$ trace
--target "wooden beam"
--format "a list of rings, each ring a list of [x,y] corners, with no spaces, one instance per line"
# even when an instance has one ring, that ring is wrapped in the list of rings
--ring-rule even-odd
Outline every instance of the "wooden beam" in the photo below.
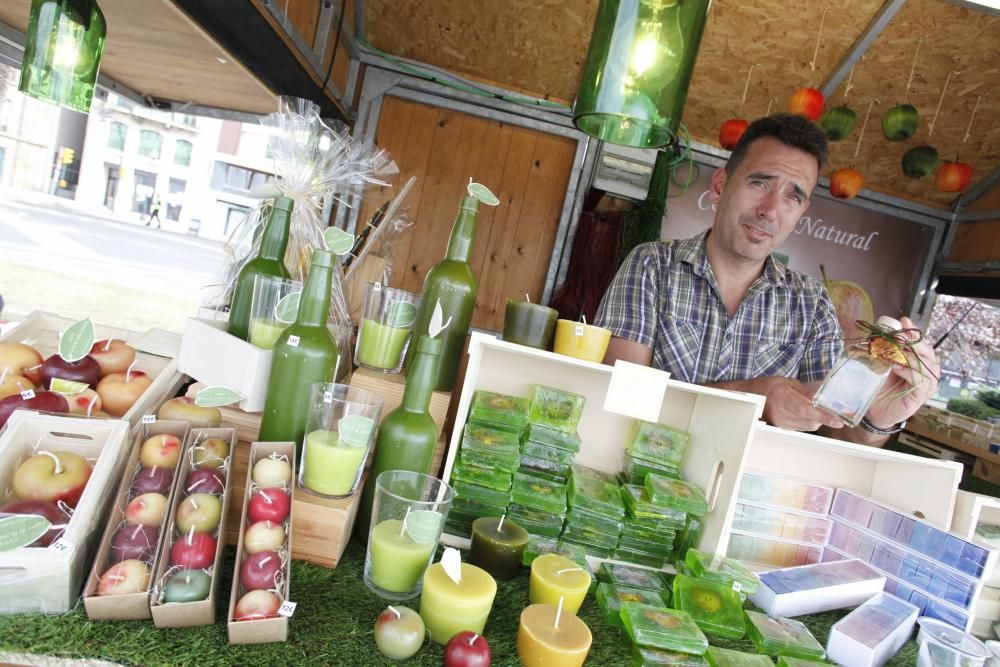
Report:
[[[874,17],[822,85],[821,90],[826,100],[830,97],[847,75],[906,2],[906,0],[886,0]]]

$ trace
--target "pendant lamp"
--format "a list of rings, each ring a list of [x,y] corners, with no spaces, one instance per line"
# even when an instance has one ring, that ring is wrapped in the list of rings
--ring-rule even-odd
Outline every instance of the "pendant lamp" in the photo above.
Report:
[[[611,143],[640,148],[657,148],[669,144],[677,132],[711,0],[601,0],[585,67],[573,112],[575,126],[586,134]]]
[[[37,98],[55,103],[61,106],[85,113],[89,111],[93,95],[106,34],[106,21],[95,0],[32,0],[28,29],[19,85],[20,91]]]

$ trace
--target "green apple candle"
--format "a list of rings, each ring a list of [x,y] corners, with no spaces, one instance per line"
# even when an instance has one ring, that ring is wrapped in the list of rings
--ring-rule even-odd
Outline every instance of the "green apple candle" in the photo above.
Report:
[[[253,318],[250,324],[250,337],[249,342],[256,347],[267,350],[273,349],[275,343],[282,332],[287,328],[288,324],[273,319],[257,318]]]
[[[414,589],[421,578],[430,561],[438,541],[419,542],[412,539],[405,529],[402,520],[390,519],[373,526],[371,533],[368,556],[370,560],[370,579],[373,584],[386,591],[397,593],[406,593]]]
[[[308,434],[305,445],[303,483],[307,489],[322,494],[332,496],[345,496],[351,494],[355,486],[368,449],[366,445],[353,445],[343,441],[336,431],[316,430]]]
[[[399,366],[402,355],[408,341],[412,329],[391,326],[387,324],[383,324],[370,319],[364,319],[361,323],[358,335],[357,352],[357,361],[359,365],[379,370],[396,370]]]

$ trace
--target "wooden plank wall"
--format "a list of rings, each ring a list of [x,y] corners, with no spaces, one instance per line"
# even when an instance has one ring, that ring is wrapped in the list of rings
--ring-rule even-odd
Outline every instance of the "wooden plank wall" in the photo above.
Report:
[[[418,178],[406,202],[409,218],[415,223],[392,253],[392,286],[419,293],[428,270],[444,256],[457,209],[470,177],[490,188],[502,202],[497,207],[480,206],[472,266],[481,283],[472,326],[500,332],[507,298],[523,299],[526,292],[534,302],[541,298],[577,144],[569,139],[449,110],[386,96],[382,102],[375,143],[389,151],[401,170],[392,182],[396,188],[412,176]],[[367,196],[359,218],[364,221],[389,196],[375,189]]]

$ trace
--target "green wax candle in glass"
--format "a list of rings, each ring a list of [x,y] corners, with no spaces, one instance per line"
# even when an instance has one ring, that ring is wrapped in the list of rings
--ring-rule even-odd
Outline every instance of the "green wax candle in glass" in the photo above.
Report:
[[[475,520],[472,525],[472,535],[469,562],[480,567],[497,579],[511,579],[520,572],[523,553],[530,536],[526,530],[504,516],[499,518],[489,517],[482,517]]]
[[[317,250],[313,252],[310,272],[302,293],[296,321],[279,336],[273,350],[273,360],[259,436],[259,441],[280,442],[295,441],[300,455],[311,400],[312,384],[319,382],[330,382],[334,378],[339,358],[338,344],[327,328],[334,266],[336,261],[329,251]]]
[[[361,320],[355,352],[355,363],[359,366],[384,372],[399,372],[410,338],[417,312],[418,295],[408,292],[384,286],[377,282],[367,284],[361,314]]]
[[[271,212],[261,237],[261,245],[257,256],[242,267],[237,278],[230,308],[228,332],[232,335],[248,341],[255,276],[259,275],[289,279],[290,275],[284,264],[284,257],[289,235],[289,229],[294,200],[280,195],[273,202]]]
[[[395,593],[405,593],[411,591],[418,583],[429,563],[433,552],[437,546],[437,541],[425,542],[415,541],[404,529],[403,520],[390,519],[381,522],[372,528],[370,540],[371,562],[370,578],[372,583],[384,590]]]
[[[503,340],[543,350],[547,348],[553,334],[558,314],[557,310],[538,304],[534,304],[527,300],[523,302],[508,300],[506,304],[503,335]]]
[[[350,494],[368,449],[365,445],[355,445],[343,442],[336,431],[317,430],[308,434],[305,445],[305,460],[303,478],[303,485],[309,489],[321,494],[332,496],[345,496]]]

